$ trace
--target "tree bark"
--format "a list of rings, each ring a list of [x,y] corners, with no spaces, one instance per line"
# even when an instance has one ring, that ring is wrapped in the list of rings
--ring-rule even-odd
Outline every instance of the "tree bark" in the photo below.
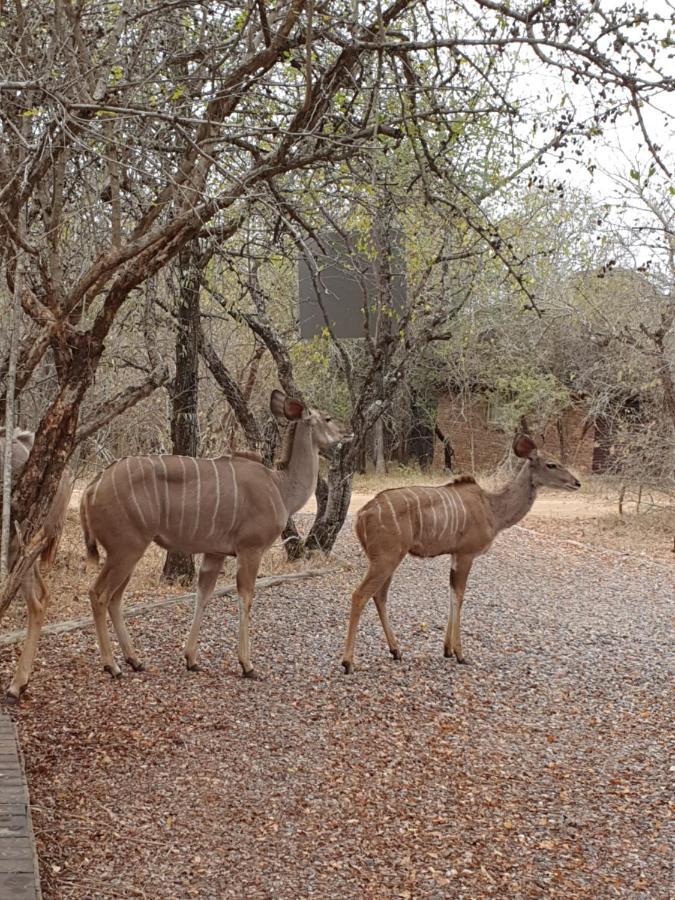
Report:
[[[380,417],[375,424],[374,431],[374,447],[373,451],[375,470],[376,474],[381,475],[386,474],[386,465],[384,447],[384,426],[383,419]]]
[[[435,425],[435,435],[441,442],[443,448],[444,464],[444,468],[451,473],[453,466],[453,459],[455,454],[449,437],[443,433],[438,424]]]
[[[4,583],[9,571],[9,556],[11,540],[10,522],[12,487],[12,457],[15,420],[15,392],[17,360],[21,312],[20,299],[21,284],[23,277],[23,253],[19,248],[15,270],[15,280],[11,318],[11,332],[8,365],[5,408],[5,430],[4,459],[0,460],[3,476],[2,483],[0,541],[0,584]]]
[[[348,445],[344,445],[332,451],[332,457],[329,464],[325,485],[320,485],[322,495],[314,522],[305,540],[306,550],[319,550],[326,553],[332,549],[347,516],[351,499],[353,478],[358,456],[358,448],[352,448]]]
[[[199,294],[203,264],[197,240],[193,240],[182,249],[179,255],[180,293],[177,314],[177,325],[175,351],[176,373],[171,389],[172,418],[171,429],[173,454],[185,456],[198,456],[198,382],[200,313]],[[190,584],[195,576],[194,558],[189,554],[167,551],[162,575],[163,581]]]

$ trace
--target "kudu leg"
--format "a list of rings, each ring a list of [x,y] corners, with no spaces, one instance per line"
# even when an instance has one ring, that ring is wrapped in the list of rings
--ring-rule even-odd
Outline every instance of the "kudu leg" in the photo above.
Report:
[[[237,589],[239,597],[239,610],[240,614],[239,623],[238,656],[244,677],[251,678],[256,677],[250,658],[250,616],[253,600],[255,583],[262,555],[260,552],[237,556]]]
[[[45,615],[49,597],[36,562],[34,570],[28,573],[22,590],[27,607],[28,619],[27,634],[17,666],[6,696],[6,702],[11,703],[17,703],[27,687],[33,666],[38,643]]]
[[[382,597],[383,588],[385,597],[394,572],[403,558],[402,555],[395,559],[389,561],[379,558],[376,566],[371,563],[365,577],[352,595],[350,618],[343,656],[342,665],[346,674],[351,674],[353,670],[354,648],[357,629],[360,618],[364,608],[370,597]],[[389,627],[384,604],[386,600],[380,603],[376,600],[376,605],[393,655],[394,646],[398,651],[395,639]]]
[[[132,560],[109,564],[109,557],[105,562],[90,592],[90,598],[98,643],[104,670],[114,677],[120,677],[122,673],[114,658],[110,637],[107,625],[107,615],[109,602],[120,587],[124,588],[140,555]]]
[[[108,611],[120,644],[126,663],[135,671],[142,671],[144,667],[134,646],[126,626],[122,610],[122,602],[123,596],[131,576],[129,575],[117,589],[111,597],[108,606]]]
[[[204,554],[199,570],[197,591],[192,625],[184,649],[184,656],[186,661],[187,669],[191,671],[198,671],[199,667],[196,662],[197,648],[198,639],[205,610],[213,591],[224,560],[224,555]]]
[[[387,603],[388,592],[392,579],[391,575],[376,593],[374,599],[380,619],[388,644],[391,655],[396,661],[402,658],[398,643],[389,622],[386,603]]]
[[[453,558],[450,574],[450,605],[448,623],[444,643],[444,656],[449,658],[454,654],[459,663],[467,662],[462,652],[461,639],[461,611],[466,585],[473,561],[473,556],[459,556]]]

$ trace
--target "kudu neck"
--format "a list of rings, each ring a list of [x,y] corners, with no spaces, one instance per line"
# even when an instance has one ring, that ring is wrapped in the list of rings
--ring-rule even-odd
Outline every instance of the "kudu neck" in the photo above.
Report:
[[[315,491],[318,477],[319,465],[318,451],[313,444],[310,426],[301,421],[296,425],[292,446],[289,457],[283,468],[278,470],[277,475],[280,492],[289,515],[293,515],[305,504]]]
[[[487,495],[494,516],[498,531],[504,530],[520,521],[530,510],[536,497],[537,489],[533,481],[531,465],[526,461],[513,480],[496,493]]]

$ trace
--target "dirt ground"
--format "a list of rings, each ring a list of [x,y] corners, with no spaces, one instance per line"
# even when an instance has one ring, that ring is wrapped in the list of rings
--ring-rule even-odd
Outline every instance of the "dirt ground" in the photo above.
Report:
[[[25,755],[45,900],[105,900],[190,898],[410,898],[671,897],[671,856],[668,840],[668,743],[672,736],[671,614],[675,583],[665,544],[669,519],[643,551],[626,553],[607,539],[595,523],[614,514],[610,505],[582,496],[541,497],[528,520],[500,536],[471,574],[463,619],[464,646],[471,664],[462,667],[441,656],[447,608],[447,560],[404,560],[390,590],[390,616],[405,656],[399,664],[390,659],[374,608],[365,610],[356,646],[356,673],[346,678],[339,667],[351,592],[364,567],[348,521],[322,577],[259,592],[254,610],[253,659],[262,680],[241,680],[236,659],[236,600],[213,600],[205,620],[200,647],[201,674],[186,673],[180,652],[192,615],[188,602],[130,619],[130,629],[148,669],[113,682],[101,670],[92,627],[42,639],[30,690],[15,716]],[[89,581],[74,507],[56,568],[49,575],[52,621],[87,614]],[[127,606],[186,591],[160,584],[162,553],[153,548],[130,585]],[[19,646],[0,647],[0,675],[7,684]],[[261,575],[289,569],[277,547],[265,558]],[[21,626],[22,610],[15,603],[2,631]],[[233,581],[232,567],[221,576],[221,585]],[[312,523],[308,514],[298,516],[301,529]],[[353,496],[354,509],[371,491]]]

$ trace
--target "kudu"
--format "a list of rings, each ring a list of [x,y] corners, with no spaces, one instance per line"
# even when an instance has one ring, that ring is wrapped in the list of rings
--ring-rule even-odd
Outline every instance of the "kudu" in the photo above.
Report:
[[[364,505],[357,515],[356,534],[369,560],[368,572],[352,595],[350,619],[342,664],[347,675],[353,671],[354,645],[359,618],[369,598],[373,597],[392,656],[401,659],[399,647],[388,620],[386,605],[388,592],[394,572],[407,554],[419,557],[430,557],[451,554],[449,617],[444,642],[444,655],[450,658],[454,654],[460,663],[464,663],[460,633],[461,609],[467,581],[474,559],[488,550],[498,533],[520,521],[532,507],[538,488],[543,486],[573,491],[580,487],[580,482],[557,462],[539,453],[530,437],[518,436],[513,443],[513,452],[525,461],[515,478],[495,494],[485,491],[468,475],[438,487],[416,486],[384,490]]]
[[[49,597],[41,572],[41,564],[53,564],[63,530],[73,485],[72,475],[67,469],[62,476],[44,524],[44,533],[47,542],[39,558],[28,571],[20,586],[27,606],[28,618],[27,636],[12,680],[6,694],[7,703],[17,703],[27,688],[48,603]],[[28,459],[34,442],[34,434],[29,431],[14,429],[12,441],[12,478],[16,478]],[[10,543],[9,564],[11,568],[20,550],[18,539],[15,534]],[[5,444],[5,429],[0,427],[0,460],[4,460]]]
[[[122,596],[135,567],[151,542],[171,551],[202,554],[193,621],[184,650],[188,670],[196,670],[197,643],[203,615],[226,556],[236,556],[239,605],[238,657],[245,677],[255,676],[250,657],[249,625],[255,582],[263,554],[281,534],[290,516],[303,506],[316,488],[319,465],[319,451],[350,437],[335,420],[276,390],[271,394],[270,409],[275,416],[290,421],[282,459],[275,471],[267,468],[249,453],[210,459],[176,456],[141,456],[124,458],[110,465],[89,484],[82,497],[80,510],[88,557],[98,562],[98,543],[106,549],[106,559],[90,592],[98,642],[105,670],[115,678],[122,673],[113,656],[105,615],[108,610],[127,662],[135,671],[143,668],[127,632],[122,612]]]

